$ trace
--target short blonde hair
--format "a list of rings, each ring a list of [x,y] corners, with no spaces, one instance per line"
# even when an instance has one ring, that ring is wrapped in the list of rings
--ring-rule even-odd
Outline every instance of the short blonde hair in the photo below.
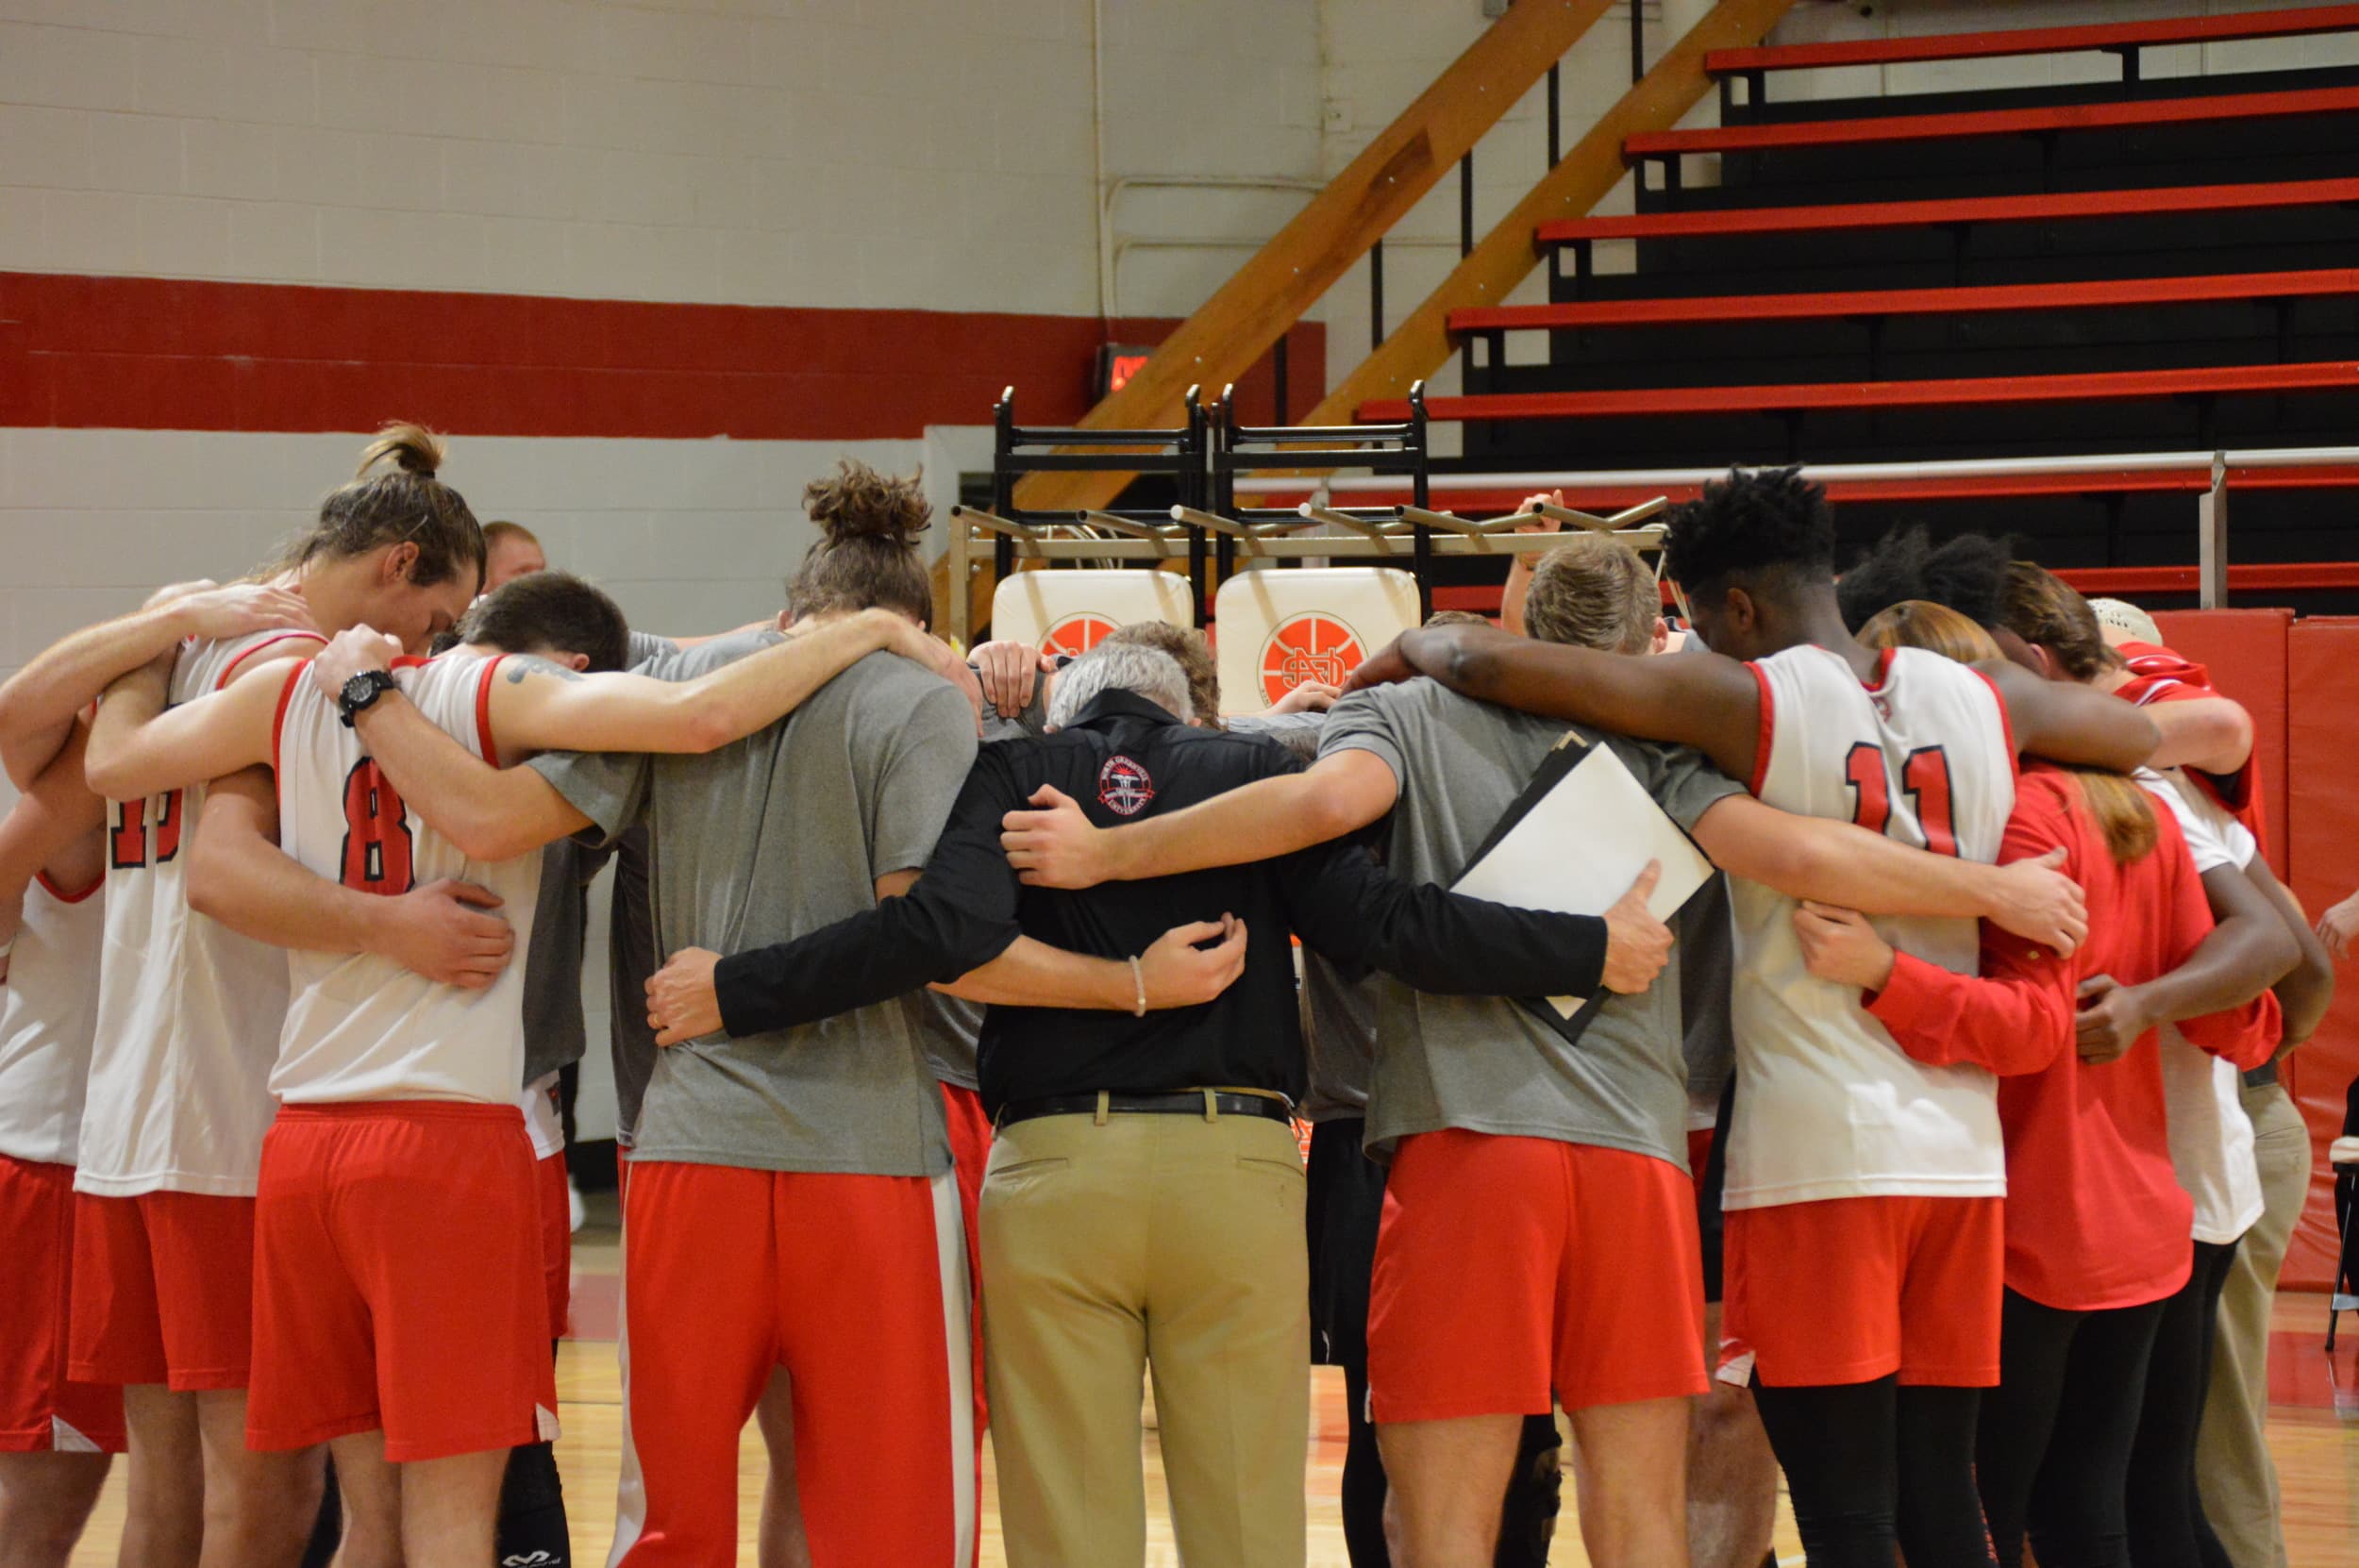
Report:
[[[1661,592],[1650,570],[1637,553],[1625,542],[1598,533],[1580,533],[1547,553],[1534,568],[1523,609],[1525,631],[1535,640],[1626,654],[1643,653],[1648,646],[1661,613]]]

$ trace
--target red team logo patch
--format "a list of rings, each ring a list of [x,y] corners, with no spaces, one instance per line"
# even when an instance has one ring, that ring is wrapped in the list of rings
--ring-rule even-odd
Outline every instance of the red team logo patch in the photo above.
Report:
[[[1296,688],[1311,680],[1339,686],[1366,656],[1356,632],[1342,621],[1321,612],[1304,612],[1280,624],[1265,642],[1259,665],[1264,702],[1274,705]]]
[[[1077,657],[1091,650],[1115,628],[1116,624],[1106,616],[1086,611],[1065,617],[1052,624],[1043,636],[1040,646],[1044,652]]]
[[[1117,754],[1105,762],[1098,776],[1098,798],[1110,810],[1126,817],[1137,814],[1155,797],[1151,777],[1144,766],[1129,757]]]

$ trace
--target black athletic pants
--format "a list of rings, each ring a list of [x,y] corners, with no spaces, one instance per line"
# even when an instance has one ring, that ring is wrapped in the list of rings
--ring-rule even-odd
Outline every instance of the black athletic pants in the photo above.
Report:
[[[1780,1388],[1755,1383],[1756,1404],[1785,1476],[1809,1568],[1894,1568],[1896,1543],[1910,1568],[1993,1568],[1994,1560],[1974,1477],[1974,1448],[1980,1389],[1900,1385],[1890,1376],[1866,1383]]]
[[[2197,1483],[2196,1460],[2197,1440],[2206,1395],[2218,1304],[2237,1243],[2220,1245],[2197,1242],[2192,1276],[2184,1289],[2166,1302],[2149,1364],[2144,1408],[2133,1450],[2128,1482],[2131,1560],[2139,1568],[2234,1568],[2202,1512]]]
[[[2126,1492],[2133,1443],[2138,1431],[2150,1356],[2167,1302],[2107,1310],[2077,1311],[2050,1308],[2008,1290],[2004,1297],[2000,1386],[1983,1394],[1976,1446],[1979,1488],[1999,1562],[2020,1563],[2027,1530],[2042,1568],[2127,1568],[2131,1561]]]
[[[1386,1170],[1362,1154],[1364,1121],[1355,1118],[1315,1125],[1308,1162],[1307,1215],[1314,1359],[1343,1368],[1347,1391],[1348,1436],[1341,1485],[1341,1503],[1347,1548],[1353,1568],[1390,1568],[1381,1518],[1388,1489],[1373,1425],[1367,1420],[1367,1321],[1373,1259],[1381,1212]],[[1559,1436],[1551,1416],[1529,1416],[1505,1499],[1495,1568],[1545,1568],[1560,1503]]]

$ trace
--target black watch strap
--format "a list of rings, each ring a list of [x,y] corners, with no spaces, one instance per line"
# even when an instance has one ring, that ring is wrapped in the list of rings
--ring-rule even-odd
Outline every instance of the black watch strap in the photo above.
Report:
[[[387,692],[395,689],[396,680],[389,671],[367,669],[345,682],[339,694],[338,706],[341,721],[347,727],[352,727],[358,715],[372,706]]]

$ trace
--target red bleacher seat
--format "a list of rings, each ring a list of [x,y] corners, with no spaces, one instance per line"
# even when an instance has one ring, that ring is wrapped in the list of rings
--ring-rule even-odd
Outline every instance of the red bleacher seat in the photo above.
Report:
[[[1715,50],[1705,55],[1705,69],[1715,75],[1854,65],[1933,61],[2053,53],[2086,52],[2320,33],[2359,28],[2359,5],[2331,5],[2227,15],[2195,16],[2143,22]]]
[[[1534,238],[1543,245],[1607,239],[1636,239],[1871,229],[2000,222],[2034,222],[2359,203],[2359,178],[2343,177],[2297,181],[2045,193],[1859,204],[1639,213],[1554,221],[1538,226]]]
[[[1436,421],[1536,419],[2130,399],[2194,394],[2359,388],[2359,363],[2341,361],[2016,376],[1888,381],[1497,393],[1427,399],[1427,415]],[[1407,418],[1406,400],[1379,400],[1360,404],[1358,417],[1368,422]]]
[[[1970,475],[1930,475],[1891,478],[1828,478],[1824,484],[1830,500],[1838,504],[2201,492],[2210,487],[2209,470],[2190,467],[2172,470],[2124,469]],[[1563,491],[1566,506],[1602,515],[1661,496],[1675,501],[1694,499],[1701,488],[1696,484],[1581,483],[1535,480],[1537,488]],[[2231,490],[2359,489],[2359,465],[2323,463],[2303,467],[2230,467],[2226,477]],[[1490,518],[1514,511],[1535,485],[1472,490],[1436,489],[1428,505],[1471,518]],[[1401,505],[1412,500],[1407,488],[1396,490],[1357,490],[1335,497],[1336,504],[1359,507]],[[1256,498],[1288,506],[1310,497],[1308,485],[1302,491]]]
[[[1721,126],[1635,134],[1624,140],[1625,156],[1635,159],[1671,158],[1688,154],[1915,141],[2350,112],[2359,110],[2359,86],[2226,94],[1941,113]]]
[[[2083,309],[2359,294],[2359,267],[2303,271],[2015,285],[1574,302],[1464,309],[1448,314],[1451,331],[1473,332],[1710,323]]]
[[[2236,592],[2273,592],[2359,589],[2359,562],[2230,564],[2228,588]],[[2194,593],[2200,589],[2200,568],[2190,566],[2063,569],[2055,574],[2069,585],[2089,595],[2145,595],[2158,593]],[[1430,594],[1435,610],[1462,610],[1496,617],[1501,609],[1502,585],[1479,584],[1435,587]],[[1667,586],[1664,591],[1665,604],[1673,602]]]

